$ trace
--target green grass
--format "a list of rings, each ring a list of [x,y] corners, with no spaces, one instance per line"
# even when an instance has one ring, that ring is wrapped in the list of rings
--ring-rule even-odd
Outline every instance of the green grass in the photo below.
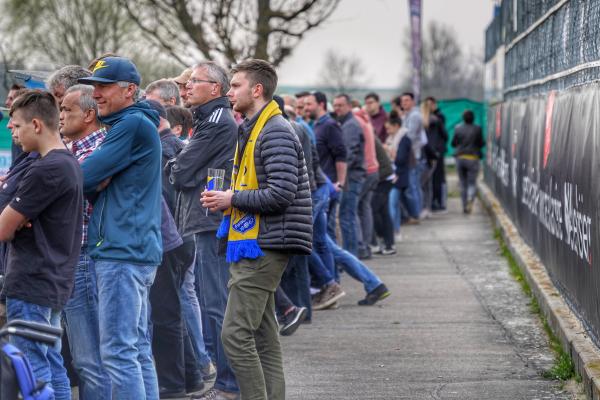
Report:
[[[581,378],[575,371],[574,364],[569,354],[564,351],[558,338],[551,329],[546,317],[542,311],[536,298],[535,298],[523,272],[514,258],[503,238],[499,229],[495,229],[494,236],[499,243],[501,254],[508,262],[510,274],[520,285],[524,293],[529,299],[529,304],[531,312],[538,316],[548,337],[549,345],[555,356],[553,366],[542,374],[544,378],[566,381],[574,378],[577,382],[581,382]]]

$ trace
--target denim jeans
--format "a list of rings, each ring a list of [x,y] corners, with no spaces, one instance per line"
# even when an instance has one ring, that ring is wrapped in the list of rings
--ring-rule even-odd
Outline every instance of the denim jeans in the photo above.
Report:
[[[73,366],[77,373],[79,380],[79,392],[81,397],[86,400],[111,400],[111,382],[110,377],[102,365],[100,351],[100,338],[98,308],[98,297],[94,262],[89,256],[86,250],[82,248],[75,274],[75,282],[73,292],[63,311],[66,333],[69,340],[69,346],[73,360]]]
[[[401,219],[400,196],[400,190],[395,185],[391,190],[389,194],[389,211],[390,217],[392,221],[394,230],[395,233],[399,233],[401,228]]]
[[[365,265],[356,257],[349,252],[341,248],[333,241],[331,237],[327,236],[328,242],[334,256],[335,262],[341,265],[348,274],[355,279],[363,284],[365,291],[369,293],[382,283],[380,279]]]
[[[476,183],[480,165],[479,159],[474,160],[470,159],[464,159],[459,157],[456,159],[457,169],[459,179],[462,204],[464,209],[469,201],[473,201],[476,195],[477,191]]]
[[[313,251],[309,257],[309,267],[311,272],[317,280],[317,284],[321,287],[336,280],[339,281],[339,273],[336,267],[332,252],[329,248],[327,241],[328,231],[326,212],[329,206],[329,189],[327,185],[323,185],[312,193],[313,211]]]
[[[294,304],[299,307],[305,307],[307,310],[306,320],[309,321],[312,319],[312,311],[310,291],[310,279],[308,271],[308,257],[303,255],[295,255],[290,258],[290,261],[283,274],[280,286],[289,297]]]
[[[113,399],[126,400],[155,400],[159,399],[157,379],[151,347],[150,333],[148,328],[149,312],[149,291],[155,277],[157,266],[151,265],[146,266],[129,264],[121,262],[105,261],[97,260],[95,264],[98,292],[100,338],[100,349],[103,365],[112,379]]]
[[[422,161],[418,161],[417,165],[409,170],[409,188],[410,196],[408,200],[410,203],[409,212],[413,213],[412,218],[419,218],[421,212],[423,200],[422,199],[421,176],[423,169],[421,162]]]
[[[218,255],[218,240],[214,231],[195,233],[196,247],[195,286],[202,313],[205,343],[211,358],[215,364],[217,372],[214,388],[224,391],[235,393],[239,392],[237,381],[224,350],[221,338],[224,317],[227,304],[229,272],[229,265],[226,261],[224,255]]]
[[[358,257],[358,237],[357,230],[361,228],[357,223],[357,212],[359,197],[362,189],[363,183],[358,181],[349,181],[346,188],[344,190],[340,203],[340,216],[339,214],[341,232],[343,241],[343,248]]]
[[[203,334],[202,319],[202,314],[199,301],[195,287],[195,261],[188,266],[184,276],[183,283],[180,289],[181,310],[183,318],[188,334],[190,338],[195,357],[202,368],[208,366],[211,360],[206,350]]]
[[[49,383],[54,390],[54,395],[50,399],[63,400],[71,400],[71,394],[70,385],[66,370],[63,364],[63,359],[61,355],[61,342],[59,339],[54,346],[50,346],[32,341],[28,339],[17,336],[10,336],[10,342],[22,351],[29,361],[36,379]],[[6,298],[7,318],[8,322],[18,319],[46,324],[56,327],[60,327],[60,320],[61,312],[50,308],[37,305],[13,298]]]
[[[357,231],[358,235],[358,239],[359,253],[361,256],[370,254],[369,244],[372,242],[374,228],[373,213],[371,205],[374,192],[379,182],[379,173],[375,172],[366,176],[360,195],[357,209],[358,215],[357,221],[360,227]]]

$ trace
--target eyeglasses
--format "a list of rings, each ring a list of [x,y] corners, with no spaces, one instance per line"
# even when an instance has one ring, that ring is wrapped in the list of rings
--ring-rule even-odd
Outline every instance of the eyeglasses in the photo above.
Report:
[[[192,78],[188,80],[188,83],[194,84],[203,82],[207,83],[211,83],[215,84],[218,82],[214,81],[207,80],[201,79]]]

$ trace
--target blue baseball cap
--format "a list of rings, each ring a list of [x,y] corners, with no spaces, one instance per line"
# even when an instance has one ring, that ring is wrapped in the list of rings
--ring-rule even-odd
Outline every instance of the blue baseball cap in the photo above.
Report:
[[[139,86],[141,79],[140,75],[134,63],[129,59],[121,57],[107,57],[98,61],[95,65],[92,71],[92,76],[78,79],[78,82],[83,84],[106,83],[114,83],[118,81],[121,81],[133,83]]]

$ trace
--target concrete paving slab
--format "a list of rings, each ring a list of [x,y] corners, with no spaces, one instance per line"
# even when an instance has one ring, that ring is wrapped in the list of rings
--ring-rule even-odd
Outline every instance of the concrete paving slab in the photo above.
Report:
[[[355,303],[364,296],[363,286],[346,275],[342,275],[342,284],[347,294],[340,303],[340,309],[314,312],[312,324],[302,326],[292,337],[282,337],[287,387],[287,398],[300,400],[331,399],[574,399],[574,392],[562,389],[560,383],[542,378],[540,373],[552,365],[553,355],[548,348],[547,339],[536,316],[530,312],[527,299],[516,282],[509,276],[507,262],[499,253],[489,216],[477,205],[472,215],[464,216],[460,210],[459,199],[452,198],[447,214],[435,215],[418,226],[403,227],[403,240],[397,244],[398,254],[390,257],[380,256],[366,262],[381,278],[392,291],[392,296],[373,307],[360,307]]]

